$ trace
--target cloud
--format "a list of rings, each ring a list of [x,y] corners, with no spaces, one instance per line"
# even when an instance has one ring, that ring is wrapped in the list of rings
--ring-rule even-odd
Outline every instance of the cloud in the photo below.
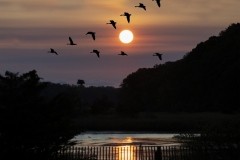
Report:
[[[25,0],[20,0],[22,1],[17,0],[7,1],[4,0],[0,2],[0,4],[6,6],[4,7],[8,7],[11,9],[24,9],[25,11],[28,10],[35,10],[33,11],[40,10],[44,11],[49,10],[53,10],[51,9],[58,10],[72,10],[81,8],[85,3],[85,1],[79,2],[81,1],[73,0],[66,1],[62,0],[43,0],[39,1]]]
[[[129,28],[134,34],[134,40],[129,44],[124,44],[120,42],[119,37],[120,30],[116,30],[104,24],[99,27],[93,27],[90,29],[87,27],[71,28],[73,27],[57,28],[0,28],[0,34],[2,35],[0,38],[1,43],[0,48],[10,48],[32,50],[41,50],[45,53],[49,48],[53,48],[61,55],[68,53],[69,57],[81,53],[88,53],[94,49],[100,50],[102,54],[117,54],[122,50],[130,54],[142,54],[148,52],[161,52],[165,51],[169,52],[176,51],[189,51],[199,43],[206,40],[210,36],[217,35],[224,28],[217,26],[210,27],[192,26],[178,26],[177,28],[174,26],[163,26],[159,25],[155,26],[140,26],[136,25]],[[96,41],[93,41],[86,33],[89,31],[96,31]],[[67,37],[71,36],[77,46],[70,46],[66,45],[69,41]]]
[[[216,35],[222,30],[232,23],[238,22],[240,14],[239,10],[240,0],[235,0],[229,1],[221,0],[217,1],[213,0],[182,0],[162,1],[161,9],[157,7],[156,2],[150,0],[143,3],[147,6],[147,11],[133,7],[140,2],[137,0],[118,0],[114,1],[110,0],[101,1],[77,0],[44,0],[40,1],[24,0],[10,0],[12,1],[1,0],[0,5],[1,14],[0,15],[0,50],[1,54],[0,63],[1,72],[10,69],[14,71],[25,72],[35,68],[43,78],[56,81],[60,80],[69,83],[74,83],[80,77],[84,77],[93,84],[109,84],[113,85],[118,84],[130,73],[142,67],[152,67],[156,64],[172,61],[179,59],[193,48],[199,43],[206,40],[211,36]],[[134,35],[134,40],[129,44],[124,44],[120,42],[118,37],[120,30],[128,29],[132,31]],[[119,15],[125,12],[132,13],[131,22],[127,23],[126,18]],[[163,62],[156,59],[151,55],[156,52],[163,53]],[[90,37],[85,34],[89,31],[96,31],[96,41],[93,41]],[[78,45],[72,46],[66,45],[70,35]],[[116,31],[111,25],[105,25],[112,19],[117,22],[117,27]],[[93,49],[97,49],[101,52],[99,58],[95,55],[90,53]],[[53,47],[59,54],[58,56],[46,52]],[[130,56],[126,57],[121,57],[117,55],[121,51],[125,52]]]
[[[240,1],[236,0],[229,1],[221,0],[217,1],[213,0],[203,0],[205,1],[197,0],[185,0],[181,1],[177,0],[169,1],[162,1],[162,5],[159,9],[154,1],[147,1],[143,3],[147,6],[147,11],[146,11],[133,7],[140,2],[136,0],[131,1],[121,0],[114,1],[110,0],[101,1],[73,0],[68,1],[64,0],[44,0],[40,1],[24,0],[19,1],[15,0],[10,1],[1,1],[0,9],[1,11],[0,18],[0,25],[7,27],[11,27],[15,26],[20,27],[61,27],[98,26],[105,23],[111,19],[117,21],[117,26],[131,26],[125,22],[127,20],[119,15],[126,11],[132,14],[131,19],[131,25],[172,25],[176,27],[179,25],[211,26],[218,25],[225,25],[237,21],[240,15],[238,11],[238,6],[240,5]]]

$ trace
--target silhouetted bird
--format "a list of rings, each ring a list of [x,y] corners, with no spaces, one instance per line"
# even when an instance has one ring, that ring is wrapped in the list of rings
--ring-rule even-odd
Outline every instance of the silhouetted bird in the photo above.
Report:
[[[95,32],[87,32],[86,35],[89,34],[91,34],[94,41],[95,39]]]
[[[134,6],[136,7],[143,8],[146,12],[146,6],[143,5],[145,4],[139,3],[139,6]]]
[[[56,53],[54,54],[58,55],[56,51],[54,49],[50,48],[50,52],[49,50],[48,53]]]
[[[71,38],[70,36],[69,39],[70,43],[66,45],[78,45],[74,43],[73,44],[73,40]]]
[[[154,53],[156,54],[152,56],[158,56],[161,61],[162,59],[162,54],[156,53]]]
[[[119,16],[126,16],[128,23],[130,22],[130,16],[132,15],[127,12],[123,12],[125,13]]]
[[[161,0],[153,0],[151,1],[156,1],[158,6],[160,7],[161,6],[160,1]]]
[[[122,56],[126,55],[126,56],[128,55],[124,52],[122,51],[120,52],[122,53],[117,55],[122,55]]]
[[[112,24],[112,25],[116,30],[116,23],[118,23],[113,21],[115,20],[110,20],[110,23],[105,23],[108,24]]]
[[[99,53],[101,53],[97,50],[92,50],[94,51],[89,53],[96,53],[98,57],[100,57]]]

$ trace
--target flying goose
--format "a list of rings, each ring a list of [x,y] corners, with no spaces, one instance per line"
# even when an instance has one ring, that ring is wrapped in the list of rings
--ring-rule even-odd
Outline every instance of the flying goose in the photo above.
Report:
[[[116,30],[116,23],[118,23],[113,21],[115,20],[110,20],[110,23],[105,23],[108,24],[112,24],[112,25]]]
[[[162,54],[156,53],[154,53],[156,54],[152,56],[158,56],[159,59],[162,60]]]
[[[121,16],[126,16],[128,23],[130,23],[130,16],[132,15],[127,12],[123,12],[125,13],[120,15]]]
[[[144,4],[140,3],[139,2],[139,6],[134,6],[136,7],[143,8],[146,12],[146,6]]]
[[[48,53],[56,53],[54,54],[58,55],[56,51],[54,49],[50,48],[50,52],[49,50]]]
[[[124,52],[122,51],[120,52],[122,53],[117,55],[122,55],[122,56],[126,55],[126,56],[128,55]]]
[[[99,51],[94,49],[92,52],[89,53],[96,53],[96,55],[100,58],[99,52],[100,53]]]
[[[156,1],[159,8],[160,8],[161,4],[160,5],[160,0],[153,0],[151,1]]]
[[[86,35],[89,34],[91,34],[94,41],[95,39],[95,32],[92,32],[90,31],[86,33]]]
[[[69,41],[71,42],[66,45],[78,45],[72,42],[74,41],[72,40],[71,37],[69,37]]]

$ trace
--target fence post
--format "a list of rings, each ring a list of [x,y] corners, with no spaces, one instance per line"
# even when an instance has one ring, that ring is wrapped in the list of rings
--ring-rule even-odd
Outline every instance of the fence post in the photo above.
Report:
[[[162,156],[161,147],[159,145],[157,148],[157,151],[155,151],[155,160],[162,160]]]

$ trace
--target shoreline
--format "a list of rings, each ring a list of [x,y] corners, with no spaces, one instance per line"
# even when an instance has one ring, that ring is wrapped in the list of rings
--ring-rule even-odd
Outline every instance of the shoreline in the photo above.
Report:
[[[94,139],[90,141],[85,142],[82,140],[76,140],[75,139],[76,143],[74,146],[78,147],[83,146],[141,146],[159,146],[180,145],[177,140],[172,137],[165,137],[163,138],[131,138],[131,141],[127,141],[111,142],[103,141],[105,140],[100,141],[96,139],[96,142]]]

